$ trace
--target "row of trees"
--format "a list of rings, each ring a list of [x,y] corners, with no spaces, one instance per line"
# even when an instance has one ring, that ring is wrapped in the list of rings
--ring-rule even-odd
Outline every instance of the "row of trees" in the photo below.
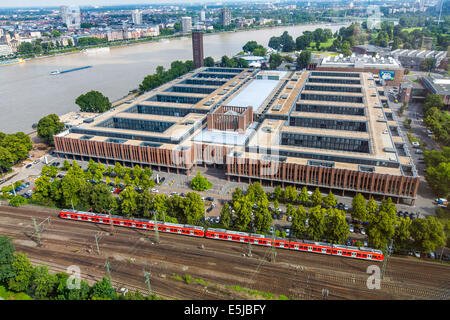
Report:
[[[247,53],[250,53],[256,56],[265,56],[267,52],[267,50],[264,46],[259,44],[255,41],[248,41],[243,47],[243,51]]]
[[[184,62],[178,60],[171,63],[171,68],[165,71],[163,66],[157,66],[155,74],[146,76],[143,81],[139,86],[139,91],[143,92],[151,90],[180,76],[184,74],[193,70],[194,69],[193,60],[188,60]]]
[[[0,173],[8,171],[13,165],[27,157],[29,152],[32,148],[31,138],[27,135],[22,132],[18,132],[13,134],[7,134],[0,132]]]
[[[427,166],[427,170],[425,176],[430,186],[433,190],[439,197],[448,198],[450,197],[450,147],[445,146],[440,150],[426,150],[424,153],[424,160]]]
[[[437,141],[441,143],[445,146],[450,146],[450,115],[443,101],[442,96],[435,94],[428,94],[425,100],[424,105],[424,122],[427,127],[432,131],[434,136]]]
[[[229,67],[233,68],[237,67],[242,68],[246,68],[248,67],[248,63],[245,59],[233,57],[234,58],[228,58],[226,55],[222,56],[220,66],[223,67]]]
[[[133,169],[121,166],[119,162],[113,167],[105,168],[104,164],[98,164],[91,160],[86,171],[82,170],[74,160],[71,166],[66,160],[62,169],[67,169],[67,173],[60,179],[57,178],[58,169],[51,166],[45,166],[42,171],[42,176],[35,180],[35,190],[33,194],[33,201],[39,204],[52,205],[62,208],[73,207],[82,210],[91,209],[96,212],[106,212],[127,217],[139,217],[151,219],[155,217],[161,221],[180,223],[197,224],[204,213],[204,204],[199,193],[189,193],[183,198],[176,195],[168,197],[163,194],[154,194],[149,191],[156,183],[151,179],[152,171],[148,168],[143,169],[136,165]],[[110,183],[117,187],[124,187],[118,197],[111,193]],[[9,196],[6,189],[3,196]],[[102,180],[106,176],[105,182]]]
[[[350,211],[352,219],[365,223],[370,246],[375,248],[384,249],[390,240],[394,239],[395,247],[400,250],[413,248],[426,252],[432,251],[445,243],[444,227],[435,217],[417,218],[412,221],[408,218],[398,218],[396,206],[390,198],[383,200],[379,206],[372,197],[367,201],[361,194],[357,194],[352,200],[352,206]],[[274,202],[275,207],[278,207],[278,201],[287,203],[287,215],[293,216],[292,228],[296,237],[306,237],[316,240],[325,240],[335,243],[344,243],[348,235],[348,226],[345,221],[345,214],[340,210],[334,209],[338,201],[331,192],[326,196],[322,196],[318,187],[310,196],[305,186],[298,192],[296,188],[288,186],[284,189],[277,185],[269,196]],[[306,224],[306,220],[311,218],[314,213],[313,226]],[[303,206],[313,206],[307,214]],[[301,204],[297,209],[293,209],[292,204]],[[439,156],[435,154],[436,160]]]
[[[10,238],[4,236],[0,238],[0,285],[15,293],[22,293],[21,298],[26,299],[32,297],[39,300],[144,300],[151,300],[162,299],[155,295],[145,296],[138,291],[134,292],[130,291],[124,295],[118,294],[108,279],[104,277],[101,281],[97,281],[91,286],[85,281],[81,279],[79,288],[69,288],[70,281],[69,274],[62,272],[51,274],[48,267],[43,265],[33,267],[26,254],[19,252],[15,253],[15,249]],[[24,297],[23,293],[29,295]]]

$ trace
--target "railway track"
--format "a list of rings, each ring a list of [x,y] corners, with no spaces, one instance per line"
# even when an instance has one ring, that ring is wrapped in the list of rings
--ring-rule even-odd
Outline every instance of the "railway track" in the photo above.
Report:
[[[100,243],[101,255],[96,254],[94,235],[99,232],[110,232],[107,226],[57,219],[57,211],[44,209],[39,209],[0,207],[0,233],[21,240],[30,240],[23,233],[31,228],[31,217],[42,219],[53,215],[51,225],[42,236],[43,247],[33,247],[17,244],[18,250],[29,253],[35,261],[41,261],[60,265],[79,264],[86,267],[92,277],[98,280],[105,274],[104,263],[108,258],[113,278],[117,285],[146,292],[142,269],[149,267],[153,276],[152,287],[158,295],[169,298],[196,299],[214,299],[233,298],[228,295],[208,290],[198,285],[194,286],[170,278],[172,273],[180,275],[188,274],[196,278],[202,278],[212,283],[237,285],[251,289],[289,296],[298,299],[448,299],[448,276],[449,266],[390,258],[386,274],[387,281],[383,280],[381,290],[368,290],[365,283],[368,276],[365,270],[374,262],[277,249],[276,263],[269,263],[270,252],[264,247],[252,246],[253,258],[242,257],[248,250],[248,246],[228,242],[160,233],[161,244],[154,244],[154,232],[123,228],[115,228],[114,236],[104,236]],[[125,257],[133,257],[137,262],[131,263],[124,261]],[[70,252],[76,248],[80,249],[79,253]],[[322,290],[328,290],[328,295],[324,295]]]

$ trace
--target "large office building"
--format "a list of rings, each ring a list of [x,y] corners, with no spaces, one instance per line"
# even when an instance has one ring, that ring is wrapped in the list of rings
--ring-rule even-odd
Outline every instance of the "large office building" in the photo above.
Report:
[[[141,11],[137,9],[132,12],[132,20],[133,24],[137,25],[141,25],[142,23],[142,11]]]
[[[182,17],[182,33],[186,34],[191,32],[192,28],[192,18],[190,17]]]
[[[219,21],[224,27],[228,26],[231,22],[231,14],[230,10],[226,7],[222,7],[220,11],[220,17]]]
[[[383,87],[377,85],[375,76],[371,73],[318,71],[290,72],[237,68],[201,67],[138,97],[135,101],[123,104],[54,136],[56,151],[63,157],[84,160],[91,159],[113,165],[117,160],[126,166],[150,166],[155,170],[165,170],[189,175],[196,166],[212,166],[222,169],[229,180],[261,183],[268,186],[281,185],[319,187],[325,192],[332,191],[340,195],[360,193],[380,199],[387,197],[414,205],[420,180],[409,153],[405,139],[392,111],[384,105]]]
[[[200,30],[193,30],[192,33],[192,40],[193,56],[194,68],[199,68],[203,66],[204,55],[203,46],[203,32]]]
[[[80,28],[81,23],[80,8],[77,6],[61,6],[60,9],[60,13],[63,23],[65,23],[68,29],[75,29]]]

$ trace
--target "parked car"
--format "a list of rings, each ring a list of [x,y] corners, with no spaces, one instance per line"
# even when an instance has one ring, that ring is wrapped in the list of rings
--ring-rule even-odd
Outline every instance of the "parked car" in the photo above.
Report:
[[[180,193],[179,195],[180,197],[184,197],[187,195],[184,193]]]
[[[344,210],[347,211],[349,210],[349,208],[347,204],[344,205]]]
[[[287,220],[288,222],[292,222],[292,216],[288,216]]]
[[[209,212],[214,208],[211,206],[207,208],[206,211]]]
[[[423,150],[419,149],[417,149],[415,153],[418,154],[423,154]]]
[[[286,236],[289,237],[290,237],[291,234],[290,229],[291,228],[286,228],[285,233],[286,231]]]
[[[32,165],[33,164],[29,164],[24,168],[30,168]]]
[[[362,228],[361,227],[360,232],[361,234],[365,235],[366,233],[364,229]]]
[[[210,197],[206,197],[205,200],[210,201],[214,201],[214,198],[209,196]]]
[[[350,224],[349,226],[349,230],[350,232],[354,232],[354,228],[353,225]]]
[[[420,143],[415,141],[411,143],[414,148],[416,148],[420,147]]]

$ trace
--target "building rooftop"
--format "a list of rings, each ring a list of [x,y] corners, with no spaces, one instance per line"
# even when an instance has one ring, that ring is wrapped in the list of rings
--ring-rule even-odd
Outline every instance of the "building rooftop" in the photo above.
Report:
[[[417,175],[405,147],[402,137],[391,132],[397,125],[390,109],[383,108],[375,77],[371,73],[314,71],[294,72],[262,71],[257,69],[203,67],[180,77],[100,115],[96,115],[90,123],[81,123],[58,135],[69,138],[138,146],[145,146],[170,150],[188,149],[193,146],[208,145],[220,146],[223,154],[251,159],[279,159],[294,163],[324,166],[402,176],[407,172]],[[218,127],[207,129],[207,119],[213,115]],[[246,125],[242,131],[232,130],[245,118]],[[253,116],[244,117],[245,109],[251,105],[254,111]],[[193,152],[193,162],[202,152],[200,147]],[[449,85],[441,81],[439,85]]]
[[[359,55],[351,54],[353,56],[345,57],[341,54],[338,56],[326,57],[321,61],[320,66],[323,67],[331,67],[346,68],[350,67],[357,68],[377,68],[396,69],[400,69],[401,65],[395,58],[389,57],[386,58],[378,56],[374,57],[366,55]]]
[[[422,79],[424,83],[424,85],[430,89],[431,89],[434,94],[445,95],[450,95],[450,78],[443,78],[427,77],[423,77]]]

